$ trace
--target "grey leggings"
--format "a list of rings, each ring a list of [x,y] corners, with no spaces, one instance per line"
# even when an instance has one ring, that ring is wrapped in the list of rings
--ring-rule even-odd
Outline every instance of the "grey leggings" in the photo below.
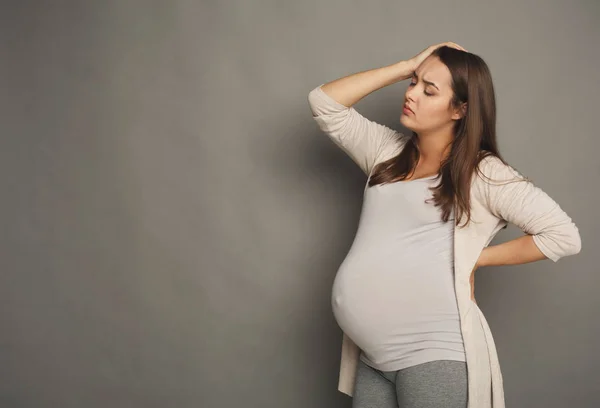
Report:
[[[351,408],[465,408],[467,404],[467,396],[468,392],[466,362],[448,360],[438,360],[424,363],[396,371],[381,371],[371,367],[359,359]]]

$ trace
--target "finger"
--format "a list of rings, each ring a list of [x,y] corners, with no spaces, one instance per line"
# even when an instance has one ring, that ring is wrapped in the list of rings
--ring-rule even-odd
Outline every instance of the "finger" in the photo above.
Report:
[[[466,49],[458,44],[453,42],[450,42],[450,45],[451,43],[453,47],[461,50],[466,51]]]

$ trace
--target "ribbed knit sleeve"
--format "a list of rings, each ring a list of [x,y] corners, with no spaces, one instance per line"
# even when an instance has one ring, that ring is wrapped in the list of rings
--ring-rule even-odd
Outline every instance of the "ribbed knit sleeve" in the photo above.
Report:
[[[309,105],[313,114],[313,118],[317,123],[320,129],[339,147],[368,175],[381,158],[389,158],[394,153],[398,153],[406,139],[402,133],[364,117],[352,107],[348,107],[336,101],[322,90],[321,85],[311,91],[308,96]]]
[[[531,235],[536,245],[545,256],[555,262],[565,256],[577,254],[581,249],[581,238],[578,228],[568,214],[544,191],[525,178],[514,168],[505,164],[495,156],[487,156],[481,161],[480,168],[485,175],[492,178],[492,180],[481,183],[481,188],[489,209],[494,215],[515,225],[526,233]]]

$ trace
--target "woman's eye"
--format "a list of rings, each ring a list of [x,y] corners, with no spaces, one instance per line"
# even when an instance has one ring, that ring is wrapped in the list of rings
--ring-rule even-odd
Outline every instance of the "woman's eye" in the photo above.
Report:
[[[424,91],[425,95],[430,96],[434,95],[431,93],[427,93],[429,92]]]

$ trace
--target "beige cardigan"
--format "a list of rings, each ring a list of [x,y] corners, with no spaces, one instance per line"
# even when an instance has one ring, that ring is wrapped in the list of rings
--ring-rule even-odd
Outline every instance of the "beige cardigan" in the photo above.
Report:
[[[481,310],[471,298],[470,275],[481,252],[490,242],[499,230],[511,222],[527,234],[531,234],[536,245],[550,259],[555,262],[562,257],[578,253],[582,245],[578,229],[569,216],[544,192],[529,181],[506,183],[501,182],[523,176],[512,167],[505,165],[496,156],[488,156],[479,164],[482,172],[496,182],[490,183],[478,176],[473,177],[471,192],[471,208],[472,222],[465,228],[455,228],[454,241],[455,287],[467,365],[469,408],[505,408],[502,375],[495,345],[490,328]],[[376,164],[394,156],[400,151],[407,139],[403,134],[364,117],[353,108],[338,103],[318,86],[309,93],[308,100],[313,116],[319,127],[340,148],[369,176]],[[342,346],[338,390],[352,397],[357,364],[360,350],[344,332]]]

